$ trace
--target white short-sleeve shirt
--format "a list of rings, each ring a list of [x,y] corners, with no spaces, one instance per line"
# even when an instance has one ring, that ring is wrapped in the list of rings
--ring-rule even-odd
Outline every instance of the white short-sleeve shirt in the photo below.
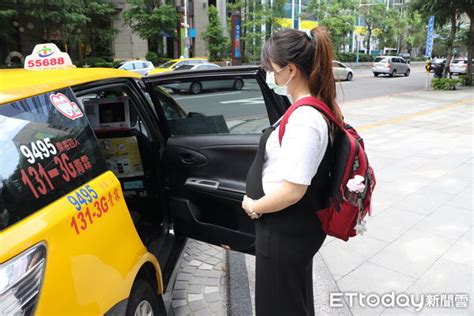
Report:
[[[264,193],[267,194],[275,189],[285,180],[293,183],[309,185],[314,177],[323,158],[328,144],[328,126],[321,113],[313,107],[307,106],[301,106],[292,113],[285,128],[285,133],[280,147],[278,136],[279,132],[279,126],[271,133],[266,143],[265,156],[262,173],[262,182]]]

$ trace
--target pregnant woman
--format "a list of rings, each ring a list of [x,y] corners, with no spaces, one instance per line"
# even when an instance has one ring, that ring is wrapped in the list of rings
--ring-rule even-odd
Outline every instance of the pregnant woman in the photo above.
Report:
[[[301,106],[294,111],[289,118],[281,144],[279,140],[279,121],[265,130],[261,138],[258,151],[247,177],[247,195],[243,198],[242,206],[249,216],[256,221],[256,314],[273,316],[282,315],[314,315],[312,272],[313,257],[324,242],[326,235],[315,212],[326,207],[327,185],[329,176],[332,129],[325,117],[313,107]],[[333,54],[331,41],[326,31],[319,27],[307,32],[296,30],[284,30],[274,35],[266,42],[262,52],[262,66],[267,72],[267,82],[278,94],[287,95],[293,103],[304,97],[311,96],[317,97],[327,104],[338,119],[343,121],[341,112],[336,102],[336,90],[332,67]]]

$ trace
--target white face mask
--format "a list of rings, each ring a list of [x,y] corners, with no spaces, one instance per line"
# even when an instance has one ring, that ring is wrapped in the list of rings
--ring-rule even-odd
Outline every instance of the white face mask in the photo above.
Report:
[[[271,71],[267,71],[266,80],[267,85],[277,93],[277,94],[285,96],[288,96],[288,91],[287,86],[289,82],[290,82],[292,78],[291,78],[282,86],[276,84],[275,76],[275,72]]]

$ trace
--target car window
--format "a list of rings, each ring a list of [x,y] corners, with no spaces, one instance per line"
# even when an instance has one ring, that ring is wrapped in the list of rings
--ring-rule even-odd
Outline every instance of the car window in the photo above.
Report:
[[[340,65],[336,62],[332,62],[332,67],[340,67]]]
[[[127,70],[133,70],[134,68],[134,63],[126,63],[122,68],[122,69]]]
[[[215,79],[184,80],[178,81],[170,81],[155,86],[155,92],[168,95],[176,106],[171,107],[169,102],[160,102],[167,119],[169,128],[172,135],[219,134],[246,134],[259,133],[270,124],[263,96],[260,87],[255,79],[235,77],[230,77]],[[174,108],[182,108],[187,114],[183,117],[181,113],[173,114]]]
[[[10,226],[94,178],[107,170],[104,158],[97,144],[95,137],[86,117],[78,106],[78,102],[70,89],[62,89],[0,106],[0,124],[1,128],[0,149],[0,230]]]
[[[375,63],[388,63],[388,59],[384,57],[376,57],[374,60]]]
[[[193,65],[181,65],[177,67],[176,66],[175,70],[188,70],[193,68],[195,66]]]

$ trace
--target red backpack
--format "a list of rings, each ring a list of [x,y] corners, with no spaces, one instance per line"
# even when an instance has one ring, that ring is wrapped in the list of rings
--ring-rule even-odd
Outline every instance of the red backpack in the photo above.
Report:
[[[369,165],[362,138],[358,134],[355,129],[346,123],[342,124],[337,120],[328,106],[322,101],[315,97],[304,97],[291,106],[285,113],[280,123],[279,136],[280,145],[285,131],[285,127],[292,112],[300,106],[313,106],[335,125],[336,131],[332,146],[332,163],[330,170],[328,207],[317,211],[316,213],[321,222],[324,233],[346,241],[357,234],[363,235],[366,230],[364,218],[367,214],[371,215],[371,198],[376,182],[373,168]]]

